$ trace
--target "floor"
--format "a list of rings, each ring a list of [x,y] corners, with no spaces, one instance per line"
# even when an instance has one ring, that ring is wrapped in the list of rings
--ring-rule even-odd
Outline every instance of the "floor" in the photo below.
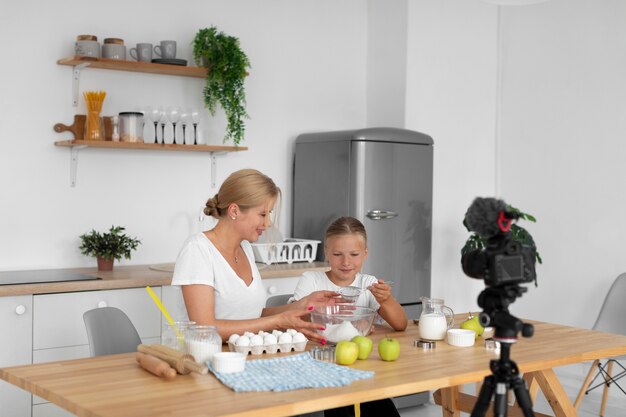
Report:
[[[555,369],[555,371],[571,400],[574,401],[591,363],[571,365]],[[609,396],[604,417],[626,417],[626,395],[619,390],[616,386],[612,386],[609,391]],[[600,408],[602,393],[602,386],[586,395],[579,406],[578,417],[598,417]],[[429,403],[419,406],[409,408],[401,409],[400,413],[402,417],[442,417],[441,408],[433,403],[431,395]],[[543,395],[539,393],[537,400],[533,407],[535,411],[553,415],[553,413]],[[473,393],[473,386],[465,386],[464,392]],[[621,384],[626,390],[626,382],[622,380]]]

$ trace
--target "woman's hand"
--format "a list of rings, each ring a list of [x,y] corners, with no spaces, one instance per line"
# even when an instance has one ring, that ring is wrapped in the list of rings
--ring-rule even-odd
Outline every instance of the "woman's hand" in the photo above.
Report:
[[[303,316],[308,316],[314,308],[312,305],[305,309],[291,310],[285,311],[279,314],[280,320],[280,327],[284,329],[292,328],[304,334],[309,339],[317,342],[323,345],[326,344],[326,340],[323,335],[317,332],[317,330],[325,330],[324,326],[319,324],[313,323],[303,320]]]
[[[370,286],[369,289],[375,298],[377,302],[381,305],[386,301],[392,297],[392,287],[383,281],[385,280],[379,279],[377,283]]]
[[[320,290],[321,291],[316,291],[304,297],[300,301],[300,306],[307,308],[310,306],[318,307],[323,306],[332,305],[339,300],[340,294],[334,291]]]

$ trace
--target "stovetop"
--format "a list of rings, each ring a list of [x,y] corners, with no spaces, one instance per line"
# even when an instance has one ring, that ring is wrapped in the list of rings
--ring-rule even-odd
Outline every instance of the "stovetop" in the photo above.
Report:
[[[55,282],[74,281],[79,281],[96,280],[101,278],[90,275],[74,272],[69,272],[65,270],[29,270],[25,271],[0,271],[0,285],[12,285],[21,284],[44,283]]]

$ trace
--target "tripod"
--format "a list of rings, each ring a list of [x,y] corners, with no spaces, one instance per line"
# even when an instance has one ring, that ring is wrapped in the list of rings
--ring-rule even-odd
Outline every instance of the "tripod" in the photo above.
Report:
[[[478,303],[484,309],[480,316],[480,321],[483,326],[491,325],[495,327],[494,339],[500,342],[501,350],[499,360],[490,360],[490,367],[492,374],[484,378],[483,383],[470,417],[484,417],[494,394],[494,417],[506,417],[508,410],[508,391],[513,390],[517,401],[525,417],[534,417],[530,395],[524,383],[519,374],[519,370],[516,363],[510,359],[511,345],[517,341],[517,335],[520,331],[524,337],[532,337],[534,330],[533,325],[524,323],[509,313],[507,307],[512,302],[526,290],[516,285],[499,288],[487,288],[479,296]]]

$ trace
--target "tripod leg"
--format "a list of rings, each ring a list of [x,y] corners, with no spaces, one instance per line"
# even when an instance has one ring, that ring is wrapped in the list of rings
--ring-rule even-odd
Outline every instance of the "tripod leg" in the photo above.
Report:
[[[506,383],[502,382],[497,382],[495,388],[494,411],[494,417],[506,417],[508,410],[508,387]]]
[[[513,383],[513,389],[518,405],[521,409],[525,417],[534,417],[534,413],[532,409],[532,400],[523,380],[518,378]]]
[[[492,375],[490,375],[485,377],[477,399],[471,414],[471,417],[484,417],[488,409],[492,396],[494,392],[495,384],[495,377]]]

